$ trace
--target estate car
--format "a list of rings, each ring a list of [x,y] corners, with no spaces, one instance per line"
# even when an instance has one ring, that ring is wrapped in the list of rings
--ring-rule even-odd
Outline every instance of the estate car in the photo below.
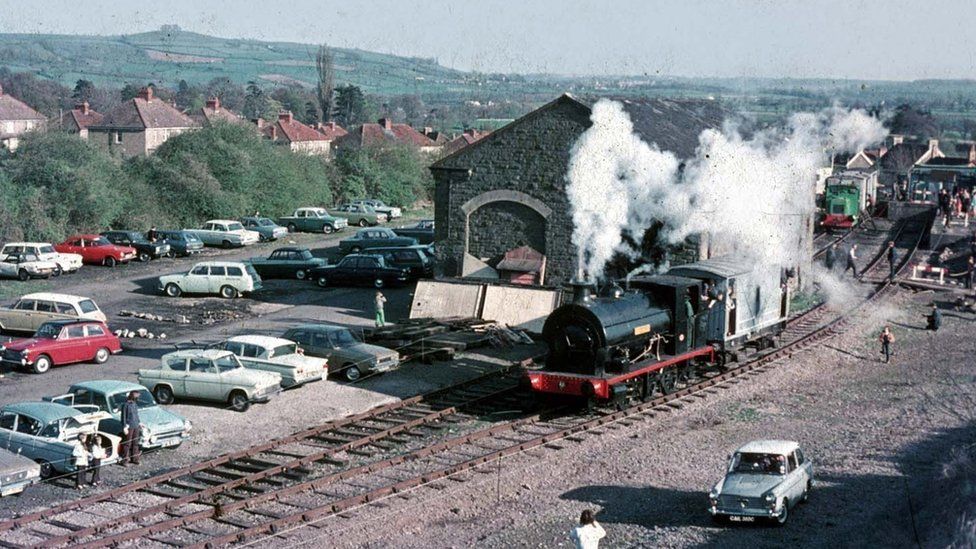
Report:
[[[198,263],[189,272],[161,276],[159,280],[158,289],[171,297],[178,297],[185,293],[192,294],[216,294],[228,299],[236,298],[241,295],[259,290],[262,286],[261,278],[249,263],[210,261]]]
[[[93,300],[89,298],[65,294],[47,293],[35,293],[24,295],[15,303],[8,308],[0,308],[0,330],[12,332],[26,332],[33,333],[45,322],[53,320],[67,320],[84,319],[105,322],[106,317]]]

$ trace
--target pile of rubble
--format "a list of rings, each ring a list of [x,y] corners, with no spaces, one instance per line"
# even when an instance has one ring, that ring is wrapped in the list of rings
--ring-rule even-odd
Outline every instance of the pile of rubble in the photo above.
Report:
[[[165,317],[160,315],[156,315],[149,313],[123,310],[118,313],[119,316],[136,318],[159,322],[168,322],[180,324],[190,324],[191,320],[183,315],[178,315],[174,317]]]
[[[155,334],[144,328],[141,328],[136,330],[122,329],[115,330],[114,333],[118,338],[133,338],[137,337],[147,339],[166,339],[167,335],[164,333]]]

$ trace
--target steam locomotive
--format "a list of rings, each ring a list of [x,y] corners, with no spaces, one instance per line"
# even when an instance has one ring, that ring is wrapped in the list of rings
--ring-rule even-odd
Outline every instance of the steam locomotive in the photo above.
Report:
[[[607,287],[601,295],[596,295],[591,285],[575,284],[573,302],[557,307],[544,323],[543,336],[549,351],[543,368],[526,371],[525,381],[533,393],[579,397],[591,404],[610,401],[621,404],[631,399],[651,399],[655,394],[672,392],[678,383],[735,360],[743,346],[752,345],[762,348],[775,344],[775,338],[785,327],[789,311],[789,291],[783,272],[779,268],[767,269],[725,257],[720,257],[672,268],[666,274],[637,276]]]

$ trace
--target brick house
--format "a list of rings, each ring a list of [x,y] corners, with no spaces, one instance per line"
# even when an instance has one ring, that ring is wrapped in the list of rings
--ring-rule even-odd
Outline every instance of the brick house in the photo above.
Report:
[[[295,120],[291,112],[283,112],[278,114],[278,119],[272,123],[260,124],[263,135],[276,144],[287,146],[293,151],[329,157],[331,154],[332,140],[313,128]]]
[[[473,144],[491,133],[487,131],[481,131],[474,129],[467,129],[460,135],[444,144],[439,153],[443,157],[448,156],[471,144]]]
[[[334,143],[339,138],[348,134],[346,130],[333,121],[317,124],[316,130]]]
[[[93,125],[97,125],[102,122],[104,115],[92,109],[87,101],[77,104],[74,109],[62,114],[60,121],[60,126],[62,130],[67,132],[77,134],[83,139],[87,139],[89,135],[89,127]]]
[[[142,88],[136,97],[117,106],[106,113],[100,123],[88,127],[91,142],[111,153],[127,158],[137,156],[147,156],[151,154],[169,139],[185,132],[199,129],[200,125],[172,105],[154,96],[152,87]]]
[[[490,275],[509,251],[526,246],[545,255],[547,284],[560,284],[573,279],[577,265],[577,251],[571,241],[573,226],[570,204],[565,191],[567,169],[573,144],[590,125],[591,102],[564,95],[483,138],[434,163],[430,168],[435,180],[435,225],[439,266],[445,276],[456,277]],[[635,131],[647,141],[673,152],[681,159],[694,155],[702,129],[720,127],[723,120],[723,110],[713,101],[640,100],[622,100],[634,124]]]
[[[415,148],[424,153],[433,154],[440,150],[440,145],[427,136],[406,124],[394,123],[390,118],[382,118],[376,123],[366,123],[352,129],[347,134],[336,141],[336,146],[341,149],[348,148],[358,149],[365,147],[377,147],[391,145],[404,145]]]
[[[247,123],[249,122],[238,114],[232,111],[227,109],[220,104],[219,98],[213,97],[205,102],[204,106],[189,113],[190,117],[201,126],[208,127],[218,121],[237,124]]]
[[[9,95],[4,94],[2,86],[0,86],[0,148],[6,148],[10,150],[15,150],[19,143],[21,136],[30,131],[38,129],[43,129],[46,125],[46,117],[21,101]]]

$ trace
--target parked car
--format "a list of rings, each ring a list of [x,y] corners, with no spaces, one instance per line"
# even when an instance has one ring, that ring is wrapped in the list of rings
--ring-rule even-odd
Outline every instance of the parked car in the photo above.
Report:
[[[209,261],[198,263],[188,272],[161,276],[159,280],[158,289],[171,297],[180,297],[183,293],[196,294],[216,294],[228,299],[235,298],[241,295],[259,290],[262,286],[261,278],[250,263],[233,262]]]
[[[373,226],[387,221],[386,215],[377,212],[370,206],[347,203],[339,206],[329,211],[334,216],[345,218],[349,224],[362,227]]]
[[[170,251],[170,245],[163,241],[150,242],[143,233],[139,231],[123,230],[101,232],[101,235],[114,244],[122,246],[127,246],[135,249],[137,259],[141,262],[147,262],[153,259],[157,259],[167,255]]]
[[[297,342],[304,350],[307,355],[328,359],[328,371],[330,375],[339,375],[348,381],[356,381],[364,374],[386,372],[399,367],[399,354],[395,351],[382,347],[365,343],[355,336],[349,328],[325,324],[305,324],[287,330],[283,335],[285,339]]]
[[[381,255],[388,267],[408,269],[410,277],[415,279],[433,276],[433,255],[429,246],[421,245],[416,245],[405,247],[383,247],[371,248],[368,252],[372,255]]]
[[[791,509],[797,504],[807,500],[814,483],[812,464],[804,455],[797,442],[777,440],[752,441],[739,448],[731,457],[724,479],[715,485],[709,493],[709,512],[716,521],[750,521],[758,519],[766,519],[780,525],[787,523]]]
[[[325,208],[313,207],[305,207],[296,209],[290,216],[284,216],[278,219],[278,224],[286,227],[289,232],[318,232],[327,234],[344,229],[348,226],[348,222],[345,218],[331,215]]]
[[[374,199],[361,199],[359,200],[355,200],[351,202],[352,204],[365,205],[373,208],[378,213],[385,214],[388,220],[392,220],[397,218],[402,217],[402,210],[399,208],[386,205],[382,200]]]
[[[203,242],[196,235],[191,232],[180,230],[157,230],[158,240],[163,242],[170,246],[170,251],[168,255],[185,257],[202,252],[204,248]]]
[[[102,235],[86,234],[72,236],[60,244],[55,245],[55,251],[62,253],[71,253],[81,255],[84,264],[101,265],[113,267],[119,263],[125,264],[136,257],[136,251],[133,247],[114,245]]]
[[[140,432],[140,447],[145,449],[168,448],[179,447],[188,437],[193,425],[190,421],[175,413],[160,407],[147,388],[141,385],[125,381],[107,380],[95,380],[77,383],[71,386],[66,394],[44,399],[48,401],[75,407],[84,410],[86,406],[108,413],[112,417],[103,419],[99,424],[99,430],[121,437],[123,436],[123,426],[121,420],[121,410],[130,392],[138,392],[138,397],[136,401],[139,411],[139,418],[143,426]]]
[[[403,268],[396,268],[388,266],[381,255],[352,254],[343,258],[335,265],[319,267],[309,271],[308,275],[310,279],[315,280],[320,287],[337,286],[372,285],[377,288],[392,285],[403,284],[409,281],[410,276],[409,269]]]
[[[0,497],[21,493],[30,485],[39,481],[41,469],[40,465],[28,458],[5,449],[0,449]],[[0,437],[4,436],[0,432]]]
[[[26,332],[33,333],[45,322],[56,320],[72,320],[83,319],[106,322],[106,317],[91,298],[63,294],[49,293],[33,293],[24,295],[15,303],[8,308],[0,308],[0,330],[12,332]]]
[[[0,277],[9,278],[15,278],[21,281],[26,281],[32,278],[42,278],[47,279],[54,275],[59,268],[56,262],[41,260],[36,255],[24,252],[24,253],[6,255],[0,263]]]
[[[209,220],[200,229],[184,229],[184,231],[196,235],[205,245],[225,248],[242,247],[254,244],[260,241],[260,234],[254,231],[246,230],[240,222],[228,220]]]
[[[419,244],[415,238],[399,236],[388,228],[370,228],[368,229],[360,229],[352,237],[340,240],[339,245],[340,252],[345,253],[358,253],[371,248],[382,247],[398,247],[413,246]]]
[[[285,236],[289,232],[286,228],[277,224],[272,219],[265,217],[249,216],[238,219],[244,228],[258,233],[261,241],[273,241]]]
[[[282,278],[304,280],[310,270],[327,264],[326,259],[314,257],[308,248],[294,247],[277,248],[267,258],[259,257],[250,258],[249,262],[263,279]]]
[[[97,435],[99,444],[105,451],[106,457],[100,462],[104,466],[118,461],[118,449],[122,439],[114,435],[98,430],[99,422],[110,416],[102,411],[86,413],[70,406],[49,402],[24,402],[3,406],[0,410],[0,447],[28,458],[39,464],[41,478],[49,478],[58,473],[67,474],[75,473],[77,464],[73,456],[73,452],[80,434]]]
[[[30,368],[34,373],[41,374],[47,372],[51,367],[81,362],[105,363],[112,354],[117,354],[122,350],[120,341],[103,322],[87,320],[53,320],[41,325],[33,337],[14,340],[0,346],[0,361],[16,368]]]
[[[416,238],[419,244],[431,244],[434,242],[435,226],[434,220],[429,219],[420,220],[415,223],[393,229],[396,234],[402,236]]]
[[[40,260],[53,261],[57,264],[59,268],[53,275],[58,276],[62,273],[73,273],[80,269],[83,263],[81,254],[71,253],[61,253],[55,250],[54,246],[49,243],[29,242],[15,242],[4,245],[0,253],[0,260],[11,254],[29,253],[36,255]]]
[[[286,339],[264,336],[244,335],[233,337],[219,344],[216,348],[234,353],[246,368],[271,372],[281,375],[281,384],[284,389],[320,380],[326,375],[327,360],[305,355],[295,342]]]
[[[281,376],[275,373],[246,369],[232,352],[214,349],[193,349],[173,352],[162,356],[159,369],[139,369],[137,381],[149,389],[160,404],[171,404],[177,398],[226,402],[233,410],[241,412],[246,411],[252,402],[267,402],[280,391]]]

